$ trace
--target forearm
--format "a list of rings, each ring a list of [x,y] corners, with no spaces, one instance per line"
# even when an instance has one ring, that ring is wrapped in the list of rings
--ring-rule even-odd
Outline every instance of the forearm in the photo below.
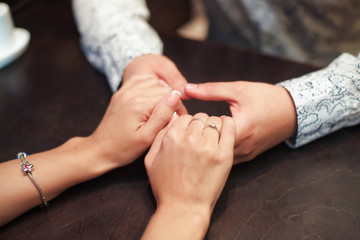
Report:
[[[210,214],[205,214],[186,208],[176,207],[170,206],[168,207],[162,207],[158,208],[153,216],[150,221],[143,235],[142,240],[150,240],[155,239],[160,240],[164,239],[165,240],[171,239],[176,240],[176,239],[183,240],[193,240],[202,239],[205,237],[209,224],[210,218]]]
[[[298,147],[323,136],[331,133],[344,127],[355,125],[360,123],[360,91],[359,85],[360,73],[359,71],[360,59],[348,54],[343,54],[331,63],[328,67],[313,73],[297,78],[283,82],[279,84],[287,89],[290,93],[296,106],[297,118],[297,133],[296,138],[289,144],[294,147]]]
[[[51,200],[67,189],[75,185],[96,177],[110,170],[115,167],[107,164],[104,160],[91,144],[90,138],[73,138],[55,149],[27,156],[25,160],[34,165],[32,172],[33,177],[44,193],[47,200]],[[27,174],[24,174],[21,170],[22,160],[16,159],[0,164],[0,207],[1,211],[0,218],[0,226],[4,224],[32,208],[42,204],[42,201],[39,192]]]
[[[111,88],[114,92],[120,83],[124,70],[129,62],[136,57],[146,54],[162,54],[162,43],[158,35],[146,21],[149,17],[149,13],[144,0],[106,0],[102,1],[94,0],[73,0],[73,9],[78,28],[81,35],[81,42],[83,50],[87,58],[93,65],[107,76]]]
[[[137,78],[125,84],[121,90],[114,94],[104,116],[96,130],[88,137],[75,137],[55,149],[36,154],[31,154],[23,159],[12,160],[0,164],[0,226],[35,206],[42,204],[41,194],[29,174],[33,177],[49,201],[67,189],[75,185],[99,176],[113,169],[129,164],[138,158],[151,144],[157,133],[169,122],[175,111],[179,108],[180,96],[174,92],[170,93],[171,89],[161,86],[157,78],[149,79],[144,86],[143,76],[138,76]],[[34,168],[28,167],[25,173],[20,170],[24,160],[32,164]],[[23,151],[28,149],[18,149]]]

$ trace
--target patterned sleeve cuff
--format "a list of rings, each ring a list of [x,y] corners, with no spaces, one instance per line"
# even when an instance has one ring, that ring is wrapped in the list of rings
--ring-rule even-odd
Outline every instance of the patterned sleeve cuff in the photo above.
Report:
[[[278,84],[288,90],[292,97],[296,107],[297,117],[297,135],[286,141],[289,146],[295,148],[299,147],[307,143],[347,126],[352,126],[360,123],[360,59],[346,53],[344,53],[336,59],[327,67],[321,70],[296,78],[282,82]]]
[[[91,64],[101,72],[106,75],[111,89],[115,93],[121,81],[125,68],[131,60],[145,54],[161,54],[163,49],[162,43],[155,30],[151,28],[147,21],[150,15],[144,0],[73,0],[73,9],[76,21],[81,37],[81,45],[84,53]]]

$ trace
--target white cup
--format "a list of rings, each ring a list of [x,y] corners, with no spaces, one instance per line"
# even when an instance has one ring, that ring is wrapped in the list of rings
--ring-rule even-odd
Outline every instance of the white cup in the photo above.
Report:
[[[28,46],[30,38],[30,34],[26,29],[18,28],[14,27],[14,25],[9,7],[6,3],[0,2],[0,69],[6,66],[18,58],[21,54],[25,52],[25,51]]]
[[[14,42],[14,26],[9,7],[6,3],[1,3],[0,1],[0,51],[11,47]]]

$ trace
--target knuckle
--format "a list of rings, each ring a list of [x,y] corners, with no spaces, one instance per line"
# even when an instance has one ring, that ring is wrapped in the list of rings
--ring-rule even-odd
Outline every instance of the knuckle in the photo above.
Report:
[[[169,129],[167,133],[166,134],[163,139],[163,143],[166,145],[175,145],[177,142],[177,138],[178,134],[176,130],[177,129]]]
[[[215,157],[217,158],[214,158],[212,162],[213,162],[214,165],[225,165],[223,164],[227,162],[225,161],[224,160],[224,159],[220,157]]]
[[[208,114],[200,112],[200,113],[195,114],[194,117],[203,119],[207,119],[209,117]]]
[[[198,142],[193,134],[189,134],[185,135],[184,139],[184,143],[190,148],[192,148],[192,147],[197,145]]]
[[[131,106],[135,105],[139,105],[143,104],[143,101],[141,97],[130,97],[128,101],[128,102]]]
[[[111,99],[111,102],[114,104],[118,104],[126,102],[131,101],[135,98],[132,92],[130,91],[116,91],[118,92],[114,93]]]
[[[225,169],[231,168],[231,167],[233,163],[233,155],[228,153],[221,153],[219,154],[213,155],[213,157],[211,161],[213,165],[217,166],[221,166],[221,168],[227,168]]]
[[[221,126],[222,121],[221,120],[219,117],[214,116],[210,116],[207,121],[213,123],[217,125],[215,126],[219,126],[217,127]]]
[[[228,116],[224,116],[223,118],[223,122],[229,125],[234,125],[234,127],[236,123],[234,118]]]
[[[207,159],[211,159],[213,160],[216,153],[216,150],[215,152],[214,147],[209,144],[206,144],[206,145],[202,147],[201,151],[201,155],[205,157]]]
[[[128,97],[128,98],[127,102],[130,107],[131,105],[131,108],[137,112],[142,110],[142,108],[143,110],[146,102],[143,97],[135,96],[137,97],[132,96],[134,97]]]

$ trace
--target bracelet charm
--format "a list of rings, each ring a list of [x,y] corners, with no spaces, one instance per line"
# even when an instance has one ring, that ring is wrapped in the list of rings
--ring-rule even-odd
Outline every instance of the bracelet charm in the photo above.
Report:
[[[31,173],[33,165],[34,164],[30,164],[30,163],[26,161],[25,163],[21,165],[22,169],[23,172],[26,173]]]
[[[39,192],[43,203],[40,207],[47,207],[49,204],[42,190],[38,184],[35,180],[31,173],[34,166],[34,165],[25,160],[25,157],[29,155],[24,152],[19,152],[16,157],[18,158],[16,159],[21,159],[21,160],[23,164],[21,165],[22,169],[22,172],[28,175],[30,179],[33,183]]]

